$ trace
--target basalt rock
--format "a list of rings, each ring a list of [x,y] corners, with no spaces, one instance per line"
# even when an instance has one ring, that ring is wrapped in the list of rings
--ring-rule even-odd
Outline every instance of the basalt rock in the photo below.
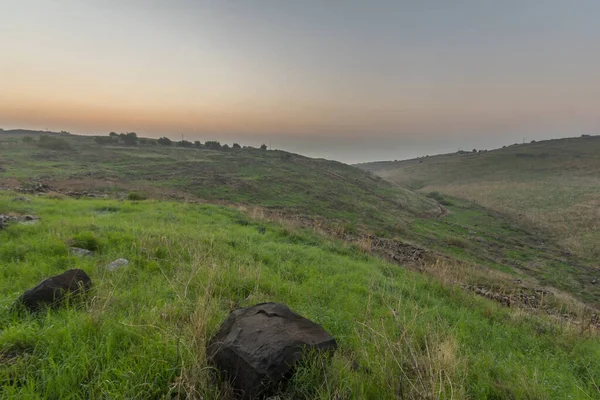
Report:
[[[23,293],[16,301],[14,307],[21,307],[34,312],[46,307],[56,307],[64,304],[65,300],[70,297],[77,294],[83,294],[89,290],[92,286],[92,282],[89,276],[81,269],[70,269],[59,275],[48,278],[43,281],[36,286]]]
[[[270,394],[275,387],[292,376],[295,366],[313,355],[331,355],[337,348],[336,340],[319,325],[291,311],[287,306],[277,303],[263,303],[250,307],[233,311],[222,325],[219,331],[207,344],[207,354],[209,361],[215,365],[225,379],[229,380],[240,396],[246,399],[252,399]]]

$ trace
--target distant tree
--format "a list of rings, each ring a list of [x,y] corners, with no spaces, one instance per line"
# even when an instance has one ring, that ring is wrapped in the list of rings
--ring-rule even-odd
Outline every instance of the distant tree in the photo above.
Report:
[[[181,140],[183,141],[176,142],[176,146],[181,147],[192,147],[195,145],[191,142],[186,140]]]
[[[195,147],[198,148],[202,148],[203,146],[201,142],[199,141],[195,141],[194,144]]]
[[[582,134],[581,137],[584,138],[589,137],[592,135],[586,134]]]
[[[533,140],[529,143],[537,143],[535,142],[537,141]]]
[[[118,137],[119,135],[115,132],[110,132],[109,135],[111,137]]]
[[[266,144],[262,144],[260,147],[261,150],[267,150],[267,146]]]
[[[216,141],[207,141],[204,143],[205,147],[206,147],[213,150],[220,150],[221,148],[221,146],[220,142]]]
[[[230,148],[229,145],[225,144],[223,146],[222,144],[221,150],[227,151],[231,149]]]
[[[119,135],[121,139],[125,144],[130,145],[136,145],[138,142],[137,134],[134,132],[130,132],[128,133]]]
[[[172,145],[172,141],[168,138],[166,137],[162,137],[158,139],[157,142],[160,145],[166,146],[170,146]]]
[[[472,150],[473,153],[477,153],[477,150],[475,149]]]
[[[29,136],[26,136],[22,138],[22,141],[27,144],[30,144],[34,142],[34,141],[33,137]]]
[[[232,148],[235,149],[241,149],[241,146],[237,143],[233,143]]]

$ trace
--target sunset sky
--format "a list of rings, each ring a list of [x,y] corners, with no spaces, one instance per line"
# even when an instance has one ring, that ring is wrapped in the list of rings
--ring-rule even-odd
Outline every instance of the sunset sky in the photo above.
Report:
[[[490,148],[525,140],[600,133],[600,1],[596,0],[315,1],[251,0],[194,1],[190,0],[0,0],[0,127],[61,130],[87,134],[134,131],[143,136],[181,138],[258,145],[270,142],[272,147],[347,162],[406,158],[461,149]]]

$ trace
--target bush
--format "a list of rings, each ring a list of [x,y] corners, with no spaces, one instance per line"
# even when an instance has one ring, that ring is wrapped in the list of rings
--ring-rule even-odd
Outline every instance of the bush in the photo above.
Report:
[[[185,140],[181,140],[183,141],[176,142],[176,146],[181,147],[185,147],[189,148],[190,147],[194,147],[194,144],[192,142]]]
[[[219,150],[221,149],[221,145],[220,142],[216,141],[206,141],[204,145],[208,148],[214,150]]]
[[[237,143],[233,143],[232,148],[235,149],[241,149],[241,146]]]
[[[121,139],[125,144],[130,145],[136,145],[138,142],[137,134],[134,132],[128,132],[130,133],[123,134],[123,133],[119,135]]]
[[[80,248],[86,249],[90,251],[98,251],[101,246],[100,241],[92,232],[88,231],[84,231],[74,236],[69,242],[70,246]]]
[[[158,139],[157,142],[159,145],[170,146],[172,145],[172,141],[168,138],[166,137],[162,137]]]
[[[127,194],[127,199],[131,201],[139,201],[146,200],[148,197],[144,194],[137,192],[131,192]]]
[[[262,144],[260,147],[261,150],[267,150],[267,146],[266,144]]]
[[[428,193],[427,197],[435,200],[442,205],[447,206],[451,206],[455,203],[453,203],[442,195],[442,194],[436,191]]]
[[[22,141],[27,144],[30,144],[34,142],[34,139],[30,136],[26,136],[22,138]]]
[[[39,140],[37,144],[39,147],[52,150],[73,150],[73,149],[69,142],[64,139],[55,137],[47,136],[40,136]]]

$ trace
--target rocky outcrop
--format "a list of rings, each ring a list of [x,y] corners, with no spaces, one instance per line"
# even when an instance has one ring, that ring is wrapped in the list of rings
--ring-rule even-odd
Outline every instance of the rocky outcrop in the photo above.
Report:
[[[330,355],[337,347],[336,340],[319,325],[291,311],[287,306],[277,303],[263,303],[255,306],[233,311],[222,325],[217,333],[208,343],[207,354],[209,361],[215,365],[225,379],[229,380],[240,396],[246,399],[250,399],[269,394],[277,384],[289,378],[293,373],[295,366],[309,355],[322,354]]]

